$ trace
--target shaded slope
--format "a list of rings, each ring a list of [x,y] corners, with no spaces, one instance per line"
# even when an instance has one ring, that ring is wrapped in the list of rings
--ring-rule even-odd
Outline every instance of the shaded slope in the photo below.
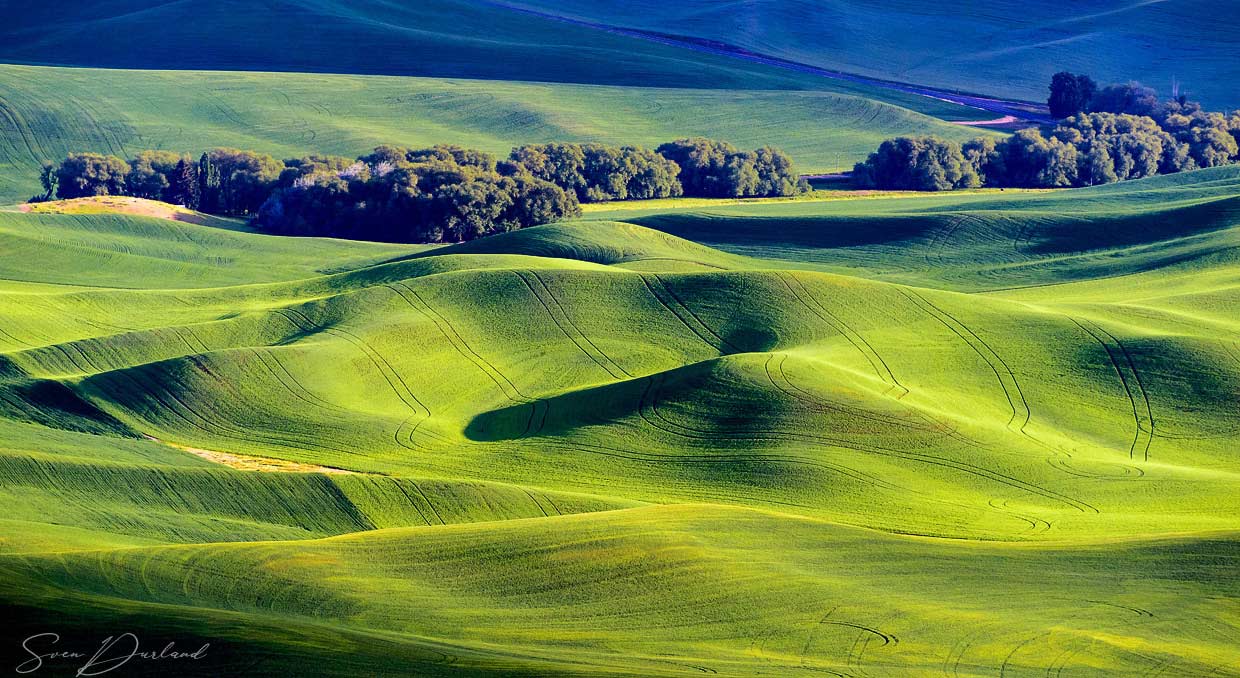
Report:
[[[1240,75],[1235,68],[1240,41],[1228,25],[1236,19],[1235,9],[1200,0],[1176,2],[1121,2],[1094,0],[1067,8],[1055,2],[972,1],[942,5],[921,1],[889,1],[874,3],[790,1],[778,2],[716,3],[703,0],[675,3],[615,1],[604,2],[525,0],[515,4],[554,14],[661,33],[708,44],[719,43],[801,63],[899,81],[1044,102],[1051,75],[1058,70],[1089,72],[1104,83],[1139,79],[1167,94],[1174,78],[1192,95],[1218,108],[1240,105],[1228,85]],[[1193,40],[1181,40],[1178,35],[1193,35]]]

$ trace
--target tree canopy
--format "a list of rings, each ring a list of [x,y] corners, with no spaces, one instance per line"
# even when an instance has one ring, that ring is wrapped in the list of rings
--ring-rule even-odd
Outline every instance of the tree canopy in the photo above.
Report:
[[[1036,128],[1020,130],[1006,139],[978,138],[957,148],[950,142],[928,138],[902,138],[885,141],[868,159],[854,168],[854,181],[861,186],[889,189],[944,190],[974,186],[1051,188],[1094,185],[1240,162],[1240,110],[1227,114],[1202,111],[1201,106],[1183,96],[1160,102],[1154,91],[1134,82],[1109,86],[1095,93],[1093,82],[1086,76],[1062,72],[1052,80],[1051,112],[1062,120],[1046,134]]]
[[[47,165],[40,174],[45,191],[65,198],[92,195],[128,195],[176,203],[213,214],[250,217],[257,227],[275,233],[405,242],[460,241],[579,215],[581,202],[654,199],[688,195],[740,197],[795,194],[805,189],[786,153],[771,147],[742,152],[725,142],[696,138],[675,141],[652,150],[636,146],[564,143],[533,144],[517,147],[503,161],[484,151],[443,144],[417,149],[384,144],[355,159],[317,154],[281,161],[269,155],[231,148],[209,149],[195,162],[188,156],[166,151],[142,151],[130,160],[93,154],[72,154],[58,165]]]

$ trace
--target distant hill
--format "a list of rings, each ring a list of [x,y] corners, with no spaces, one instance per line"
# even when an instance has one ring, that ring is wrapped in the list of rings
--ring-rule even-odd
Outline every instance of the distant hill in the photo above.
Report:
[[[962,140],[986,133],[866,98],[827,92],[649,88],[310,74],[137,71],[0,66],[0,205],[26,199],[38,190],[38,166],[75,151],[93,151],[128,156],[147,148],[199,153],[212,146],[231,146],[275,154],[279,159],[317,152],[356,156],[381,143],[424,145],[455,143],[504,155],[516,144],[552,141],[584,141],[652,145],[688,135],[703,135],[728,140],[748,148],[769,144],[787,149],[804,172],[823,172],[848,168],[890,135],[930,133]],[[942,115],[969,109],[924,98],[932,112]]]
[[[520,0],[522,6],[577,19],[725,43],[754,52],[833,69],[905,82],[1003,96],[1044,101],[1051,74],[1062,69],[1091,73],[1102,82],[1140,80],[1168,96],[1173,78],[1192,96],[1215,108],[1240,106],[1240,94],[1233,85],[1240,79],[1240,4],[1207,0],[1089,0],[1067,3],[1038,0],[968,0],[946,3],[923,0],[880,0],[876,2],[794,0],[741,2],[632,0]]]
[[[796,62],[897,81],[1042,101],[1050,74],[1064,68],[1090,72],[1102,80],[1140,79],[1166,93],[1175,77],[1187,91],[1215,108],[1240,105],[1232,84],[1240,78],[1240,35],[1233,27],[1240,14],[1235,4],[1198,0],[1089,0],[1065,5],[1044,0],[974,0],[945,4],[925,0],[744,2],[625,0],[527,0],[520,2],[337,0],[180,0],[158,3],[129,0],[68,0],[58,3],[22,3],[21,11],[9,11],[0,30],[0,62],[126,68],[335,72],[657,86],[763,89],[863,87],[842,82],[823,86],[821,77],[685,46],[685,42],[717,43]],[[610,28],[650,32],[646,38]]]

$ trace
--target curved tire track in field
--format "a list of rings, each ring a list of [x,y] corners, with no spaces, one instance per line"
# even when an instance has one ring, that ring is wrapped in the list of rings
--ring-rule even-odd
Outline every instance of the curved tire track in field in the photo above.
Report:
[[[646,274],[639,273],[637,274],[653,298],[669,313],[681,323],[693,334],[700,340],[712,349],[722,355],[727,353],[722,347],[709,339],[702,332],[673,309],[671,305],[661,296],[657,292],[646,276]]]
[[[1153,439],[1157,434],[1155,421],[1148,393],[1142,381],[1140,374],[1132,357],[1126,346],[1114,335],[1100,325],[1095,324],[1096,328],[1111,339],[1119,349],[1134,379],[1136,389],[1140,392],[1144,405],[1145,413],[1148,419],[1148,437],[1145,442],[1143,453],[1144,462],[1149,460],[1149,452]],[[1137,406],[1138,429],[1141,429],[1140,416],[1141,408]]]
[[[130,382],[139,392],[147,395],[163,410],[181,421],[192,430],[198,430],[208,435],[249,443],[257,442],[270,444],[285,448],[351,455],[353,452],[321,443],[316,439],[289,431],[283,431],[281,435],[275,435],[271,432],[261,433],[251,430],[244,430],[209,417],[191,406],[162,384],[156,386],[150,385],[138,379],[129,367],[105,373],[122,377]],[[161,394],[166,395],[172,402],[167,401]],[[199,421],[190,420],[191,415]]]
[[[791,356],[786,353],[772,353],[764,365],[767,378],[775,389],[819,412],[841,412],[861,419],[929,434],[938,434],[956,441],[968,447],[984,452],[994,452],[991,448],[962,434],[957,427],[938,420],[916,408],[909,408],[923,424],[919,424],[910,419],[903,419],[895,415],[887,416],[875,413],[862,408],[849,406],[829,401],[795,384],[784,368],[785,361]],[[773,373],[770,366],[776,357],[775,369]],[[775,374],[779,374],[779,379],[775,379]],[[785,386],[779,385],[781,380]]]
[[[535,269],[528,271],[539,284],[570,327],[600,356],[622,373],[626,379],[636,377],[597,346],[572,318],[554,293]]]
[[[1081,321],[1070,316],[1066,316],[1078,327],[1096,341],[1103,349],[1112,367],[1119,378],[1125,393],[1130,403],[1134,420],[1135,433],[1129,449],[1129,459],[1135,458],[1136,449],[1141,446],[1140,442],[1142,433],[1146,432],[1141,417],[1137,401],[1132,392],[1132,387],[1135,383],[1131,385],[1111,347],[1100,335],[1101,329],[1094,323],[1093,331]],[[1143,448],[1143,454],[1148,461],[1149,439]],[[1114,339],[1108,332],[1107,336]]]
[[[1031,411],[1012,370],[994,350],[972,330],[918,293],[900,288],[899,291],[917,307],[936,320],[959,338],[986,363],[995,376],[1009,404],[1011,415],[1006,425],[1011,430],[1028,435],[1024,430],[1031,418]],[[1012,428],[1019,421],[1019,426]],[[1009,379],[1004,379],[1005,373]]]
[[[956,470],[1036,495],[1049,500],[1065,504],[1083,513],[1100,513],[1097,508],[1085,502],[1044,487],[986,468],[958,460],[917,452],[870,445],[863,445],[851,440],[805,433],[778,431],[745,431],[743,436],[735,435],[730,436],[725,432],[696,429],[668,419],[658,411],[658,393],[666,377],[666,372],[646,377],[647,385],[639,403],[638,414],[650,427],[673,436],[694,441],[718,442],[724,440],[759,442],[783,442],[789,440],[817,444],[919,462]]]
[[[582,333],[579,338],[569,331],[568,326],[573,326],[565,314],[563,321],[553,310],[552,306],[526,277],[523,271],[511,271],[517,276],[530,292],[539,302],[558,329],[585,355],[601,369],[605,371],[611,379],[622,380],[631,375],[627,375],[622,368],[599,350]],[[544,291],[550,298],[550,290]],[[594,348],[594,353],[586,347]],[[535,277],[542,287],[541,280]],[[564,309],[560,308],[562,314]]]
[[[349,413],[349,410],[324,399],[315,394],[302,384],[287,368],[274,352],[265,352],[258,349],[252,349],[259,358],[264,362],[268,359],[275,363],[280,372],[272,371],[279,380],[279,374],[284,374],[297,390],[304,394],[303,400],[327,410],[339,413]]]
[[[490,379],[507,399],[517,405],[529,405],[531,409],[524,432],[518,437],[525,437],[537,432],[545,421],[548,405],[546,401],[524,395],[516,385],[496,366],[472,348],[450,321],[440,313],[407,284],[402,282],[386,286],[403,299],[409,306],[432,322],[436,328],[456,351],[472,363]],[[400,291],[396,285],[405,289],[409,294]]]
[[[720,335],[699,317],[675,292],[658,273],[652,274],[655,279],[671,298],[680,307],[701,327],[718,341],[721,348],[721,353],[726,353],[730,352],[741,353],[744,351]]]
[[[870,421],[927,433],[941,433],[950,437],[956,431],[934,421],[919,411],[913,410],[916,416],[924,422],[921,426],[910,419],[903,419],[894,415],[886,416],[860,408],[829,401],[795,384],[784,369],[784,365],[790,356],[786,353],[771,353],[764,364],[764,369],[768,380],[775,389],[818,412],[828,412],[845,413],[852,416]],[[773,362],[775,366],[773,372],[771,366]]]
[[[864,337],[841,319],[830,311],[810,293],[801,280],[791,272],[778,274],[779,279],[798,301],[813,314],[844,337],[868,361],[878,378],[890,385],[888,392],[896,388],[903,392],[896,399],[902,398],[910,392],[908,388],[904,387],[895,376],[884,359]],[[795,283],[800,292],[788,282]]]
[[[1006,428],[1023,436],[1036,445],[1050,452],[1053,456],[1047,460],[1051,466],[1068,474],[1080,477],[1096,478],[1101,477],[1108,478],[1113,476],[1089,474],[1083,474],[1070,466],[1071,453],[1044,442],[1027,431],[1032,415],[1031,408],[1010,365],[986,342],[974,331],[918,293],[901,287],[900,291],[916,306],[937,320],[955,334],[986,362],[999,383],[1011,408],[1011,415]],[[1099,512],[1096,508],[1080,502],[1094,512]]]
[[[721,355],[744,352],[726,340],[707,325],[673,292],[663,279],[656,274],[650,274],[663,290],[668,298],[664,298],[656,290],[645,273],[638,273],[650,294],[670,313],[705,344]],[[684,313],[678,312],[673,305],[682,309]]]
[[[431,410],[420,401],[389,362],[369,344],[352,333],[332,327],[320,327],[301,312],[291,308],[283,308],[276,312],[294,314],[290,319],[304,331],[310,334],[317,330],[340,337],[356,347],[365,355],[381,374],[397,398],[409,408],[413,414],[399,425],[392,437],[399,446],[415,451],[423,449],[422,444],[414,439],[419,427],[433,416]],[[409,432],[402,437],[401,431],[413,421]],[[439,437],[428,433],[427,437]]]

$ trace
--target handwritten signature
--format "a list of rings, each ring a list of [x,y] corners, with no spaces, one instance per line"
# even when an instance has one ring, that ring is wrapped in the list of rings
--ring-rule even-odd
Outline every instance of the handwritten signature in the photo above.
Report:
[[[140,640],[135,634],[127,632],[105,638],[98,649],[92,654],[67,650],[41,651],[60,642],[60,634],[48,632],[33,635],[22,641],[22,647],[31,657],[15,668],[17,674],[31,674],[42,668],[45,661],[58,660],[86,660],[77,670],[75,675],[79,678],[106,674],[133,661],[202,660],[206,655],[210,643],[205,643],[194,652],[176,651],[174,642],[169,642],[161,651],[142,650]]]

